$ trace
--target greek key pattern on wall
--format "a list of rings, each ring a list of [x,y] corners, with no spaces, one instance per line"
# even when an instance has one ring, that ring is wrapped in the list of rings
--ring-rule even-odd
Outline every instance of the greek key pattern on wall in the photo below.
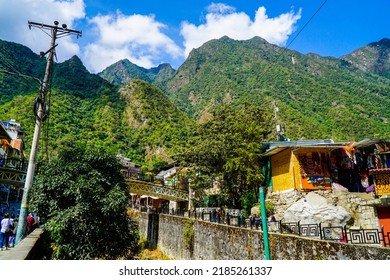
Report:
[[[320,234],[320,229],[319,225],[315,224],[303,224],[302,226],[301,224],[300,230],[301,236],[319,236]]]
[[[349,239],[350,243],[357,244],[380,244],[381,242],[380,234],[379,230],[375,229],[362,229],[360,230],[350,230],[349,233]]]

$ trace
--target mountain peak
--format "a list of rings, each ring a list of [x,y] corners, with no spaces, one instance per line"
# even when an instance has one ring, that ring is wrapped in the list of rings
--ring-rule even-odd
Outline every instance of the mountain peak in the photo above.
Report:
[[[150,83],[156,82],[154,81],[160,82],[169,78],[172,77],[175,71],[170,64],[166,63],[161,64],[157,67],[152,68],[148,69],[138,66],[127,59],[123,59],[115,63],[108,67],[100,73],[98,75],[111,83],[116,85],[120,85],[129,84],[130,81],[134,79],[140,79]]]
[[[349,54],[342,57],[342,59],[347,61],[359,69],[367,73],[371,73],[390,78],[390,39],[384,38],[377,42],[373,42],[356,50]]]
[[[388,38],[385,38],[381,39],[378,43],[381,45],[383,45],[390,48],[390,39]]]

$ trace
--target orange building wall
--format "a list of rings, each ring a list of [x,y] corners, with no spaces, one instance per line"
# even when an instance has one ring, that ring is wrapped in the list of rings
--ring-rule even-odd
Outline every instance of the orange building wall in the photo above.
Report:
[[[384,227],[384,230],[385,234],[389,232],[390,232],[390,207],[378,207],[377,210],[378,218],[380,226],[380,228]],[[390,242],[390,240],[385,239],[387,243]]]
[[[305,147],[294,153],[295,163],[294,173],[296,178],[296,182],[300,183],[296,185],[301,189],[306,190],[330,189],[331,189],[331,185],[330,182],[326,183],[321,186],[315,186],[311,183],[309,182],[308,177],[306,177],[302,176],[301,171],[300,164],[298,159],[300,155],[309,155],[314,152],[325,154],[327,154],[330,152],[326,149],[316,149],[310,148],[306,149]],[[329,170],[325,167],[327,166],[322,166],[321,169],[322,170],[320,174],[314,174],[317,175],[322,175],[326,177],[330,177]],[[314,175],[312,174],[307,174],[310,175]]]

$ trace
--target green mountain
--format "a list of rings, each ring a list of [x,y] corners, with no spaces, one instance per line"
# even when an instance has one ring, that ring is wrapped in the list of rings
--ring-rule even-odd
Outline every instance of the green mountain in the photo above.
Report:
[[[24,75],[23,77],[0,72],[0,104],[10,101],[15,94],[15,93],[28,94],[39,90],[39,82],[42,78],[41,73],[44,73],[46,62],[28,48],[22,45],[10,42],[4,41],[0,39],[0,69],[11,73]]]
[[[379,41],[371,43],[354,51],[350,54],[346,55],[340,58],[347,61],[359,69],[365,72],[376,74],[389,78],[390,78],[390,39],[385,38]]]
[[[211,110],[224,104],[235,106],[248,102],[257,105],[268,105],[270,114],[274,112],[273,102],[276,101],[279,109],[278,117],[286,132],[286,136],[292,139],[309,138],[332,138],[336,140],[358,140],[368,137],[390,137],[390,80],[372,73],[364,72],[346,60],[312,54],[306,55],[270,44],[258,37],[245,41],[238,41],[224,37],[218,40],[211,40],[199,48],[192,51],[187,59],[166,84],[164,90],[180,109],[192,118],[201,119]]]
[[[224,37],[208,42],[191,52],[188,58],[176,71],[167,63],[151,69],[144,69],[124,60],[107,68],[105,74],[110,74],[112,83],[87,71],[79,58],[75,56],[62,63],[55,63],[50,94],[50,115],[42,134],[42,145],[40,157],[54,154],[60,149],[76,145],[97,147],[115,153],[119,152],[137,162],[154,166],[170,161],[176,148],[185,144],[192,135],[196,121],[202,122],[210,117],[214,109],[228,105],[229,111],[246,104],[260,105],[268,111],[268,116],[274,116],[276,103],[279,110],[277,115],[278,123],[282,125],[289,139],[332,138],[337,141],[358,140],[369,137],[390,138],[390,80],[386,75],[386,66],[377,71],[360,69],[358,61],[350,59],[346,56],[341,59],[310,54],[306,55],[270,44],[258,37],[245,41],[238,41]],[[34,128],[32,104],[38,92],[37,82],[33,79],[0,72],[0,118],[4,121],[14,117],[27,129],[26,145],[30,145]],[[0,69],[42,79],[45,71],[45,60],[24,46],[0,40]],[[381,53],[388,51],[388,41],[381,39]],[[274,127],[276,118],[268,126]]]
[[[108,67],[100,73],[98,75],[111,83],[115,85],[124,85],[128,84],[131,80],[136,79],[141,79],[147,82],[152,83],[160,83],[172,77],[175,71],[170,64],[165,63],[153,68],[149,69],[144,68],[136,65],[132,63],[127,59],[123,59],[112,65]]]
[[[62,63],[55,63],[53,67],[52,86],[48,96],[50,111],[49,117],[44,124],[41,136],[41,143],[39,151],[39,158],[55,155],[59,149],[75,146],[90,146],[103,149],[114,154],[119,152],[139,163],[152,165],[170,161],[173,149],[188,138],[191,131],[190,127],[192,123],[184,114],[177,109],[163,92],[155,86],[138,79],[132,80],[129,85],[121,87],[115,86],[97,75],[88,72],[78,57],[75,56]],[[38,92],[34,79],[27,79],[7,73],[2,73],[0,77],[0,96],[3,97],[0,103],[0,120],[7,120],[14,118],[23,125],[27,132],[25,142],[28,150],[31,143],[35,124],[32,111],[32,104]],[[22,45],[1,41],[0,55],[2,62],[0,69],[10,70],[17,69],[21,73],[31,75],[39,79],[44,75],[46,61]],[[164,66],[159,70],[155,70],[156,74],[160,73]],[[10,82],[15,86],[8,86]]]
[[[117,91],[117,87],[113,86],[112,84],[101,78],[97,75],[89,73],[81,61],[77,56],[73,56],[73,57],[66,61],[58,64],[53,67],[52,83],[55,88],[59,90],[63,93],[83,98],[96,98],[105,92],[111,92],[112,95]]]
[[[0,70],[5,70],[14,74],[4,73],[0,73],[0,104],[10,101],[14,95],[24,95],[39,92],[39,80],[42,81],[45,73],[46,65],[46,59],[34,53],[28,48],[22,45],[10,42],[0,40]],[[63,93],[69,94],[83,98],[96,98],[105,91],[117,92],[117,88],[97,75],[89,73],[88,71],[77,56],[74,56],[63,63],[54,63],[53,70],[52,81],[51,82],[55,88]],[[14,75],[16,74],[22,74],[23,76]]]

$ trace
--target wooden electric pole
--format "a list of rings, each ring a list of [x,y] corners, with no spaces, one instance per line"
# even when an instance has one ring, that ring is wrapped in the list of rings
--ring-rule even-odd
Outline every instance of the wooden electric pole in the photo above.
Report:
[[[36,119],[34,132],[26,178],[19,216],[16,238],[16,245],[24,238],[26,230],[26,221],[28,213],[28,197],[31,186],[32,186],[35,169],[35,160],[39,142],[39,138],[41,126],[45,119],[48,113],[48,108],[46,102],[47,93],[49,88],[49,83],[52,72],[53,60],[55,53],[56,43],[55,45],[56,39],[72,34],[77,35],[77,39],[82,33],[80,31],[69,29],[64,23],[60,28],[58,25],[58,21],[54,21],[54,25],[43,24],[29,21],[28,24],[29,28],[34,27],[44,30],[50,30],[51,42],[50,49],[46,52],[40,52],[41,57],[48,55],[44,79],[38,96],[35,101],[34,108],[34,112]]]

